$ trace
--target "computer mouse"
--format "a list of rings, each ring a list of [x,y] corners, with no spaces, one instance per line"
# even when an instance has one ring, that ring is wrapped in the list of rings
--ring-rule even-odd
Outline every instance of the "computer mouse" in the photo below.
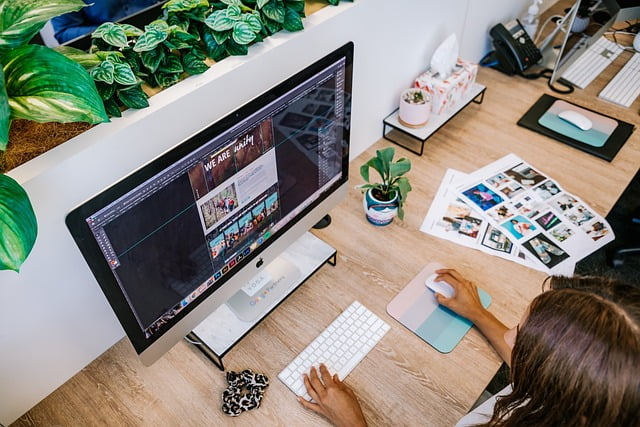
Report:
[[[575,111],[571,110],[565,110],[558,113],[558,117],[562,119],[584,131],[586,131],[592,128],[592,122],[588,118],[581,114]]]
[[[639,33],[635,35],[633,43],[633,47],[636,52],[640,53],[640,33]]]
[[[429,289],[435,292],[439,293],[448,298],[451,298],[455,293],[454,289],[447,283],[443,281],[434,281],[438,275],[434,273],[428,277],[425,281],[425,286]]]

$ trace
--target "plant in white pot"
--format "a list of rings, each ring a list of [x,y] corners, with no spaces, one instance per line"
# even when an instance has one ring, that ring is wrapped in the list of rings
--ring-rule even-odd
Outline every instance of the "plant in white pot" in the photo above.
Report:
[[[405,175],[411,168],[411,161],[406,158],[401,158],[394,162],[395,150],[393,146],[376,151],[376,155],[360,167],[360,174],[367,183],[359,186],[364,194],[363,205],[368,221],[375,225],[386,225],[392,222],[396,214],[402,221],[404,217],[404,205],[406,201],[408,192],[412,189],[408,179]],[[381,178],[381,182],[370,182],[369,168],[374,168]]]
[[[428,121],[431,110],[431,99],[429,93],[420,88],[411,88],[403,91],[400,96],[398,116],[400,123],[406,126],[416,128],[424,126]]]

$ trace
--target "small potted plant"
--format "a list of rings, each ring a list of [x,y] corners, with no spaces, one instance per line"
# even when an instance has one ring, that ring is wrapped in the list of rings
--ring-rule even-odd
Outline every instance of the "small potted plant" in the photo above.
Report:
[[[411,161],[406,158],[401,158],[394,162],[393,159],[395,152],[394,146],[375,151],[376,155],[360,167],[360,175],[367,182],[359,187],[364,194],[363,206],[368,220],[371,224],[383,226],[391,223],[396,215],[402,220],[404,216],[403,208],[408,192],[412,189],[408,179],[405,175],[411,168]],[[381,178],[381,182],[370,182],[369,168],[375,169]]]
[[[430,94],[423,89],[419,88],[411,88],[405,90],[401,93],[399,105],[398,118],[401,124],[408,127],[417,128],[424,126],[428,121],[431,109]]]

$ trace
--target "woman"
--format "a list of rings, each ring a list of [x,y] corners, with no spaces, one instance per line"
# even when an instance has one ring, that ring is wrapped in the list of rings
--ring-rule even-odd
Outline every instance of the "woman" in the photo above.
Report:
[[[481,305],[476,286],[453,269],[438,270],[438,280],[444,280],[456,290],[452,299],[436,294],[439,303],[474,322],[499,354],[511,367],[511,385],[501,392],[499,397],[488,402],[496,404],[484,413],[475,411],[463,418],[458,425],[517,426],[640,426],[640,289],[610,279],[593,277],[550,277],[550,290],[541,294],[532,301],[519,325],[510,330]],[[314,368],[304,379],[308,391],[316,403],[297,398],[302,405],[323,415],[337,426],[365,426],[366,422],[354,393],[322,365],[319,374]]]

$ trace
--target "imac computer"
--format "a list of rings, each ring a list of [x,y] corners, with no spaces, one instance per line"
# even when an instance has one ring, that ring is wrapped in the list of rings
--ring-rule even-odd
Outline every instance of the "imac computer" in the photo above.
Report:
[[[142,362],[148,366],[159,358],[217,308],[224,303],[321,219],[346,195],[348,180],[353,44],[347,43],[221,119],[194,134],[171,149],[80,205],[67,215],[66,225]]]
[[[552,73],[549,83],[551,87],[559,81],[566,86],[571,84],[565,80],[561,80],[563,75],[572,64],[580,57],[610,29],[614,23],[634,19],[640,19],[640,0],[577,0],[562,19],[554,32],[544,40],[540,48],[545,58],[552,63]]]

